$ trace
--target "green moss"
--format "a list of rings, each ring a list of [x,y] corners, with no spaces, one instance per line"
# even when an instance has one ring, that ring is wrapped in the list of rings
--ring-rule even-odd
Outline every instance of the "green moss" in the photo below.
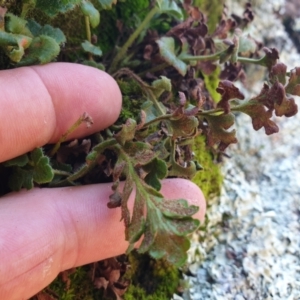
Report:
[[[99,44],[104,54],[105,54],[111,51],[115,48],[117,44],[120,45],[128,37],[131,32],[123,32],[123,38],[122,42],[119,38],[120,34],[117,24],[121,21],[124,26],[125,24],[127,28],[135,29],[137,26],[144,18],[148,12],[148,9],[150,1],[148,0],[127,0],[123,2],[118,1],[117,5],[113,6],[111,10],[100,10],[101,16],[101,21],[99,27],[95,30],[98,37]],[[96,5],[98,1],[94,1],[94,4],[98,9],[100,4]]]
[[[218,86],[220,79],[219,80],[220,71],[220,67],[218,66],[215,70],[215,71],[208,75],[204,74],[204,73],[202,74],[204,78],[205,86],[213,100],[216,102],[217,102],[221,99],[221,95],[218,93],[217,93],[216,89]]]
[[[124,296],[124,300],[169,300],[176,291],[180,282],[180,274],[179,270],[162,259],[156,261],[147,255],[140,255],[135,252],[129,255],[129,258],[131,267],[126,276],[132,280],[132,283]]]
[[[206,147],[205,138],[202,136],[200,136],[195,139],[194,144],[193,150],[196,158],[199,162],[203,168],[203,170],[198,172],[193,178],[192,181],[198,185],[202,190],[207,200],[213,194],[219,194],[222,183],[223,178],[221,172],[220,167],[214,160],[212,153],[207,150]]]
[[[131,118],[138,119],[140,112],[141,102],[142,104],[145,100],[140,86],[135,80],[130,79],[128,80],[119,80],[117,81],[123,96],[122,110],[119,118],[118,122],[124,123],[128,118]]]
[[[76,269],[73,273],[68,276],[70,285],[67,289],[67,283],[63,281],[61,277],[57,277],[46,290],[50,290],[57,295],[59,300],[86,300],[103,299],[103,291],[95,288],[89,274],[90,266],[84,266]]]

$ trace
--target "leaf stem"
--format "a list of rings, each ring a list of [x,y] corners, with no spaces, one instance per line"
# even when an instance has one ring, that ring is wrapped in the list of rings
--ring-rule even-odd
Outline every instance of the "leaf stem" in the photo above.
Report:
[[[85,24],[86,34],[87,40],[91,43],[92,38],[91,37],[90,21],[88,16],[83,17],[85,18]],[[93,57],[91,53],[88,53],[88,59],[91,61],[93,61]]]
[[[264,66],[266,64],[262,64],[263,60],[264,62],[265,57],[264,55],[264,57],[257,59],[250,58],[244,57],[238,57],[237,60],[242,63],[248,63],[260,65]]]
[[[86,35],[87,39],[91,44],[91,35],[90,24],[89,17],[87,16],[83,17],[85,18],[85,23]]]
[[[108,73],[112,73],[117,69],[119,62],[123,59],[126,54],[128,49],[134,42],[139,35],[147,25],[154,16],[159,11],[158,7],[154,6],[156,7],[152,8],[145,18],[139,26],[132,34],[118,52],[111,64],[110,69],[109,67]]]
[[[50,152],[49,155],[51,158],[57,152],[60,147],[61,143],[63,143],[71,133],[77,129],[83,122],[87,122],[87,124],[92,124],[93,122],[91,118],[87,113],[83,113],[75,123],[64,133],[60,139],[54,146]]]
[[[178,55],[180,56],[178,58],[184,61],[189,61],[193,60],[198,61],[218,60],[220,57],[220,56],[224,51],[225,50],[209,55],[201,55],[195,56],[187,54]]]
[[[170,114],[166,114],[162,115],[144,124],[142,128],[148,127],[150,125],[157,122],[171,118],[174,115]]]
[[[54,169],[52,169],[54,174],[56,175],[69,176],[73,174],[70,173],[65,171]]]

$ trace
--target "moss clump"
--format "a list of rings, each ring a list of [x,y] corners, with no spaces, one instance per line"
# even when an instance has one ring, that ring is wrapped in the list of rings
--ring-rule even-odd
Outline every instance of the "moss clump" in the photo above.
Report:
[[[103,291],[95,288],[91,279],[89,275],[90,270],[90,266],[84,266],[76,269],[73,273],[68,276],[68,281],[62,279],[62,276],[57,277],[55,281],[54,280],[48,288],[47,287],[47,292],[51,291],[51,294],[56,295],[58,300],[86,300],[103,299]]]
[[[215,194],[219,194],[222,183],[223,178],[221,172],[220,167],[215,161],[212,153],[207,150],[206,147],[205,138],[202,136],[198,136],[200,137],[195,138],[193,150],[196,158],[199,162],[203,168],[203,170],[198,172],[193,178],[192,181],[198,185],[202,189],[204,196],[208,199],[210,195]]]
[[[138,118],[140,114],[140,108],[142,103],[146,101],[141,88],[139,84],[134,80],[133,79],[129,79],[127,80],[119,80],[117,81],[123,96],[122,110],[119,117],[118,121],[122,124],[129,118],[138,119]]]
[[[135,252],[129,255],[129,259],[131,267],[129,271],[125,275],[129,280],[130,278],[132,282],[124,296],[124,300],[169,300],[176,291],[180,282],[180,274],[179,270],[162,259],[160,260],[155,260],[147,255],[140,255]]]

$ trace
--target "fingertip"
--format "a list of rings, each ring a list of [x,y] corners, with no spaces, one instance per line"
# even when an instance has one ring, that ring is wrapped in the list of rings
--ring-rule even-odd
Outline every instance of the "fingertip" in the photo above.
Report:
[[[49,142],[56,142],[83,113],[87,113],[94,121],[93,125],[88,130],[83,123],[74,133],[69,135],[67,139],[79,138],[93,133],[103,129],[114,123],[117,119],[121,110],[122,102],[122,96],[118,85],[114,79],[108,74],[98,69],[83,65],[67,63],[55,63],[44,66],[36,66],[32,67],[38,74],[47,88],[52,100],[56,114],[56,127]]]

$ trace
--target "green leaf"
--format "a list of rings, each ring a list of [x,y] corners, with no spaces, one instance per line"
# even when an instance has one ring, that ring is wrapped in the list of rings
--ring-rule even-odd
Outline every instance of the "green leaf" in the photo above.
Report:
[[[103,7],[101,8],[108,10],[106,9],[111,9],[113,4],[116,4],[117,2],[117,0],[98,0],[98,3]]]
[[[171,125],[172,134],[173,138],[181,137],[185,137],[193,135],[197,129],[199,123],[198,119],[194,116],[189,116],[182,114],[182,115],[170,119],[169,121]]]
[[[18,191],[24,188],[28,190],[32,189],[33,187],[33,180],[32,171],[30,170],[25,170],[19,167],[13,167],[12,171],[12,175],[9,177],[8,184],[9,188],[13,191]]]
[[[239,53],[254,53],[256,50],[257,46],[255,40],[250,37],[250,36],[243,35],[239,37],[238,50]]]
[[[40,35],[42,36],[36,37],[34,38],[24,57],[17,66],[22,66],[35,64],[39,63],[41,64],[45,64],[50,62],[59,54],[60,50],[59,44],[51,37],[44,35]]]
[[[54,174],[51,166],[50,165],[49,158],[43,154],[43,152],[41,148],[37,148],[31,152],[30,153],[30,159],[33,166],[33,174],[32,172],[33,179],[36,183],[41,184],[50,182],[53,178]]]
[[[135,135],[137,125],[135,120],[133,119],[128,119],[125,124],[122,125],[122,129],[116,134],[115,135],[116,140],[122,145],[123,145],[128,141],[134,140],[133,139]]]
[[[64,34],[59,28],[55,28],[48,24],[47,24],[44,26],[42,26],[33,20],[29,20],[28,23],[28,27],[33,35],[36,37],[43,35],[53,38],[58,44],[61,44],[66,42],[66,38]]]
[[[83,47],[84,51],[92,54],[96,56],[102,56],[102,52],[100,48],[99,47],[94,45],[88,41],[87,40],[80,45]]]
[[[6,16],[5,28],[7,32],[33,37],[30,31],[27,26],[27,21],[10,13],[7,13]]]
[[[25,166],[28,162],[29,160],[27,154],[23,154],[23,155],[17,157],[9,160],[3,163],[4,166],[6,167],[17,166],[21,167]]]
[[[99,12],[94,6],[91,2],[83,0],[81,3],[80,8],[81,6],[81,11],[82,11],[84,15],[88,17],[92,28],[94,28],[98,26],[100,22],[100,14]]]
[[[187,64],[183,61],[178,58],[176,53],[175,46],[175,42],[173,38],[171,37],[161,37],[157,42],[157,43],[159,47],[160,54],[165,61],[172,66],[184,77],[187,71]]]
[[[140,167],[145,165],[149,163],[156,157],[156,153],[152,149],[151,145],[141,142],[135,142],[129,141],[131,142],[126,142],[126,143],[123,147],[123,149],[130,158],[130,163],[135,167]]]
[[[178,266],[182,266],[185,262],[187,257],[186,253],[190,244],[186,235],[194,231],[199,225],[199,221],[192,219],[192,215],[199,211],[197,207],[188,205],[187,201],[181,199],[172,201],[165,198],[156,190],[143,181],[138,172],[138,166],[144,166],[145,171],[150,171],[152,177],[163,178],[166,174],[166,166],[164,162],[155,158],[155,153],[150,154],[148,145],[140,142],[125,143],[125,147],[117,147],[118,160],[116,165],[120,166],[116,172],[118,174],[122,173],[126,178],[124,188],[122,192],[122,215],[126,228],[126,239],[130,244],[126,252],[131,251],[134,247],[135,242],[143,235],[143,239],[140,248],[137,250],[141,253],[147,252],[156,259],[164,257],[170,262]],[[127,200],[135,185],[136,194],[132,217],[127,206]],[[139,154],[141,149],[144,154]],[[156,169],[156,175],[154,175]]]
[[[28,155],[23,155],[10,161],[6,162],[6,166],[12,166],[12,171],[10,176],[8,182],[9,187],[14,191],[18,191],[22,188],[30,189],[34,187],[34,182],[41,184],[51,182],[54,176],[53,168],[50,165],[49,158],[43,154],[42,148],[37,148],[29,153]]]
[[[9,46],[18,46],[18,40],[16,35],[2,31],[0,31],[0,46],[4,46],[2,47]]]
[[[32,41],[32,39],[31,38],[27,36],[9,33],[4,32],[0,31],[0,44],[3,48],[7,56],[14,62],[19,62],[22,58],[25,52],[25,49],[29,47]]]
[[[161,76],[161,78],[156,80],[152,82],[151,86],[152,86],[154,90],[153,91],[154,94],[157,98],[165,91],[171,92],[172,91],[172,87],[171,80],[168,78],[164,76]]]
[[[161,13],[165,13],[171,15],[176,18],[181,20],[183,19],[183,15],[182,11],[175,1],[171,0],[157,0],[156,2],[159,8]]]
[[[190,246],[189,240],[186,236],[196,230],[199,225],[199,221],[191,218],[191,215],[195,214],[198,210],[198,207],[194,206],[188,206],[187,202],[181,199],[177,200],[168,200],[164,199],[162,195],[151,188],[144,187],[144,188],[137,189],[136,201],[141,201],[146,203],[147,215],[145,227],[144,237],[138,251],[140,253],[148,252],[153,258],[158,259],[164,257],[171,263],[178,267],[182,266],[186,261],[187,257],[186,253]],[[182,208],[182,213],[177,212]],[[164,205],[165,200],[168,205]]]
[[[155,158],[148,164],[143,167],[144,171],[148,173],[145,178],[145,182],[149,185],[156,189],[158,192],[161,188],[161,185],[160,180],[164,179],[167,176],[168,172],[167,164],[163,160],[156,158]]]
[[[188,178],[192,178],[196,173],[198,171],[197,168],[196,164],[192,161],[188,162],[187,166],[184,167],[180,165],[174,160],[172,160],[171,168],[170,169],[168,173],[168,176],[172,176]]]
[[[82,0],[50,0],[52,1],[46,0],[37,0],[36,3],[36,8],[40,9],[41,10],[49,16],[52,17],[56,16],[59,13],[65,13],[73,9],[78,5],[80,4]]]

